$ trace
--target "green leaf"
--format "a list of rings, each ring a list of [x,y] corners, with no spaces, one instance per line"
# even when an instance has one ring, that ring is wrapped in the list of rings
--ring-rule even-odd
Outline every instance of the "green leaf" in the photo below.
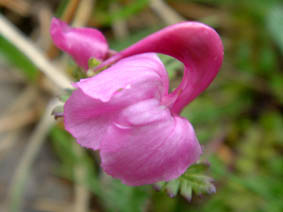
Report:
[[[111,177],[105,174],[104,174],[101,181],[101,186],[103,187],[103,191],[100,195],[100,197],[106,208],[108,212],[140,212],[145,211],[146,201],[148,200],[149,194],[149,190],[147,186],[143,186],[135,187],[127,186],[121,183],[119,180],[111,178]]]
[[[39,73],[37,70],[36,66],[20,51],[11,43],[2,36],[0,34],[0,56],[2,56],[12,64],[19,68],[28,79],[32,81],[35,81],[39,75]]]
[[[70,134],[60,127],[56,126],[51,129],[50,136],[53,143],[53,147],[59,158],[61,162],[61,167],[57,170],[57,174],[63,177],[76,182],[76,183],[81,184],[97,195],[101,195],[101,189],[98,178],[95,168],[95,164],[93,159],[83,148],[81,154],[77,154],[74,148],[74,144],[75,145],[79,146],[75,141]],[[83,180],[84,181],[79,181],[74,175],[74,169],[78,166],[82,166],[87,171],[86,175]]]
[[[215,193],[216,189],[215,187],[212,183],[212,178],[208,176],[207,177],[204,173],[208,168],[208,164],[206,163],[197,163],[188,168],[186,172],[181,176],[177,179],[167,182],[160,182],[155,184],[154,186],[161,189],[161,190],[165,190],[170,197],[174,197],[175,196],[179,193],[185,198],[189,201],[191,200],[193,192],[197,195],[208,194]]]
[[[98,11],[97,9],[96,13],[96,18],[100,20],[102,25],[110,25],[115,21],[120,20],[124,20],[128,18],[132,15],[136,14],[145,7],[146,7],[149,1],[147,0],[141,0],[137,1],[132,1],[132,2],[122,6],[120,7],[122,8],[118,10],[110,13],[109,12],[105,12],[105,10]]]
[[[174,58],[166,55],[160,54],[158,54],[158,55],[165,66],[168,73],[169,78],[172,79],[175,77],[177,72],[175,72],[179,69],[183,71],[183,64],[181,62]]]
[[[271,8],[267,16],[267,26],[270,32],[272,37],[279,47],[282,53],[283,53],[283,13],[283,6],[281,5],[276,5],[272,8]]]

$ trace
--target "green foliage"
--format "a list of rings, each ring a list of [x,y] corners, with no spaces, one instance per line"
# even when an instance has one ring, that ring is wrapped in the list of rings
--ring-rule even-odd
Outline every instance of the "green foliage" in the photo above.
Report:
[[[273,5],[275,6],[271,8],[267,16],[267,26],[270,32],[272,37],[279,47],[283,55],[283,35],[282,37],[283,31],[283,5]]]
[[[110,45],[110,48],[116,50],[116,51],[120,51],[126,48],[135,43],[141,39],[154,32],[161,28],[161,26],[157,26],[152,28],[148,28],[135,32],[133,32],[130,37],[127,38],[122,40],[111,40],[109,41]]]
[[[210,158],[212,174],[217,182],[221,182],[221,184],[216,195],[211,198],[203,207],[202,211],[224,211],[229,209],[229,211],[241,211],[245,210],[250,211],[282,211],[283,205],[278,197],[283,195],[282,190],[283,186],[282,179],[283,174],[282,169],[283,165],[283,161],[280,157],[280,152],[277,151],[277,148],[282,149],[282,137],[283,133],[275,130],[282,126],[282,117],[276,112],[261,115],[259,123],[254,125],[248,125],[242,138],[234,149],[237,153],[237,160],[234,161],[234,171],[228,169],[225,165],[225,161],[216,156]]]
[[[172,79],[176,78],[176,75],[178,70],[182,70],[183,68],[183,64],[177,60],[169,56],[161,54],[158,54],[158,55],[165,66],[168,73],[169,78]]]
[[[88,60],[88,64],[89,68],[91,68],[92,69],[101,64],[101,62],[95,58],[91,58]]]
[[[15,66],[21,71],[23,72],[23,73],[29,80],[34,81],[36,80],[39,74],[34,64],[30,62],[30,60],[20,51],[11,43],[4,38],[4,37],[0,35],[0,56],[2,56],[9,62]]]
[[[104,175],[104,179],[102,179],[101,184],[102,187],[104,192],[100,194],[101,197],[104,204],[109,212],[139,212],[144,211],[146,206],[146,202],[148,201],[149,193],[149,187],[144,186],[140,187],[134,187],[126,186],[116,179],[112,179],[111,177],[107,176]]]
[[[67,7],[70,2],[70,0],[63,0],[61,1],[60,2],[60,3],[55,13],[55,16],[58,18],[62,17],[63,14]]]
[[[133,15],[140,11],[142,9],[147,5],[149,0],[140,0],[136,1],[131,1],[131,2],[121,6],[117,11],[112,12],[106,12],[105,14],[105,10],[109,10],[110,9],[106,7],[109,6],[104,4],[108,1],[102,3],[101,8],[99,3],[97,6],[96,15],[96,16],[102,25],[109,25],[113,24],[114,21],[121,20],[128,18]],[[111,1],[108,3],[112,3]]]
[[[58,175],[77,182],[78,183],[83,185],[96,194],[100,194],[100,189],[97,174],[92,157],[89,156],[85,150],[81,149],[81,151],[79,154],[76,152],[76,148],[80,148],[78,144],[74,140],[71,135],[67,133],[64,129],[58,127],[54,127],[51,131],[50,135],[53,142],[53,146],[59,157],[61,161],[61,165],[57,171]],[[79,167],[77,166],[82,166],[87,172],[85,176],[83,181],[81,181],[75,177],[74,173],[75,167]]]

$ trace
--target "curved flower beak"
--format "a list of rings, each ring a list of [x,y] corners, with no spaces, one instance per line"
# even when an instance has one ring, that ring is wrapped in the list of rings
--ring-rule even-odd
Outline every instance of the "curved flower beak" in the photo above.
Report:
[[[73,58],[79,66],[88,71],[88,63],[89,59],[94,58],[99,61],[103,61],[106,57],[108,53],[108,46],[107,42],[105,38],[101,32],[95,29],[91,28],[74,28],[70,27],[65,23],[59,20],[60,19],[53,18],[51,22],[50,33],[52,39],[56,46],[73,57]]]
[[[171,56],[181,61],[185,67],[183,79],[179,87],[165,100],[171,103],[172,112],[179,114],[183,108],[195,98],[204,90],[208,87],[217,74],[222,64],[223,56],[224,52],[222,42],[216,31],[210,27],[201,23],[195,22],[184,22],[167,27],[157,32],[152,34],[126,49],[115,55],[101,64],[97,69],[113,63],[123,58],[138,54],[149,52],[152,52],[164,54]]]

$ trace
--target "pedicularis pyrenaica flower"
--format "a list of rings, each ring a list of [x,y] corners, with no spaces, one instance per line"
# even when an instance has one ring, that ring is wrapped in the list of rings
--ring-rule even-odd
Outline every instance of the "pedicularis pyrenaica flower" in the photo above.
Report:
[[[109,54],[108,46],[104,37],[98,30],[89,28],[71,28],[59,20],[53,18],[51,28],[51,35],[54,42],[59,48],[71,55],[76,62],[84,69],[88,69],[88,59],[95,58],[103,63],[99,67],[110,67],[91,78],[83,79],[73,84],[76,89],[64,105],[64,121],[66,130],[72,134],[80,145],[91,149],[100,151],[101,165],[106,173],[116,178],[121,179],[123,183],[130,185],[139,185],[171,180],[180,176],[190,165],[198,160],[202,151],[197,139],[193,128],[189,121],[179,116],[181,110],[206,89],[215,77],[222,63],[223,55],[223,46],[218,34],[210,27],[197,22],[185,22],[167,27],[147,37],[126,49],[106,59]],[[168,75],[163,64],[155,53],[166,54],[175,58],[184,64],[184,75],[181,83],[173,92],[168,93],[169,82]]]

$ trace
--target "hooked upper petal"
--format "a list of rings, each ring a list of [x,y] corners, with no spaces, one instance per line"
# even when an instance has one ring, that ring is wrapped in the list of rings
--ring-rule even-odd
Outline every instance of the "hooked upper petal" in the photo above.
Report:
[[[172,112],[179,113],[182,109],[185,106],[189,103],[205,89],[207,88],[218,72],[221,66],[223,58],[223,47],[221,39],[215,30],[204,24],[196,22],[185,22],[177,24],[165,28],[157,32],[152,34],[133,45],[110,58],[100,65],[102,66],[113,63],[123,58],[137,54],[148,52],[152,52],[166,54],[180,60],[185,66],[185,70],[182,82],[178,88],[170,95],[168,100],[170,103],[170,98],[176,102],[171,106]]]
[[[51,24],[50,33],[52,39],[56,46],[67,53],[71,55],[78,65],[87,70],[88,68],[88,60],[91,58],[95,58],[101,61],[105,59],[108,52],[108,45],[106,40],[102,33],[96,29],[90,28],[74,28],[70,27],[65,23],[58,19],[53,18]]]
[[[162,95],[165,95],[168,90],[168,79],[167,74],[160,59],[154,54],[148,53],[127,58],[121,61],[95,76],[91,78],[83,79],[79,82],[74,84],[77,89],[73,92],[71,96],[64,105],[64,121],[66,130],[70,132],[76,139],[78,143],[85,147],[91,148],[95,150],[100,148],[100,144],[104,137],[107,133],[110,125],[120,111],[129,105],[145,99],[152,98],[160,99]]]
[[[172,116],[169,109],[162,105],[155,99],[147,99],[124,109],[116,118],[108,131],[101,144],[100,153],[102,162],[102,166],[105,172],[117,178],[121,179],[123,183],[130,185],[136,185],[151,184],[160,181],[168,181],[176,178],[183,174],[188,167],[190,165],[198,160],[201,153],[201,149],[196,137],[192,126],[187,120],[177,116]]]

